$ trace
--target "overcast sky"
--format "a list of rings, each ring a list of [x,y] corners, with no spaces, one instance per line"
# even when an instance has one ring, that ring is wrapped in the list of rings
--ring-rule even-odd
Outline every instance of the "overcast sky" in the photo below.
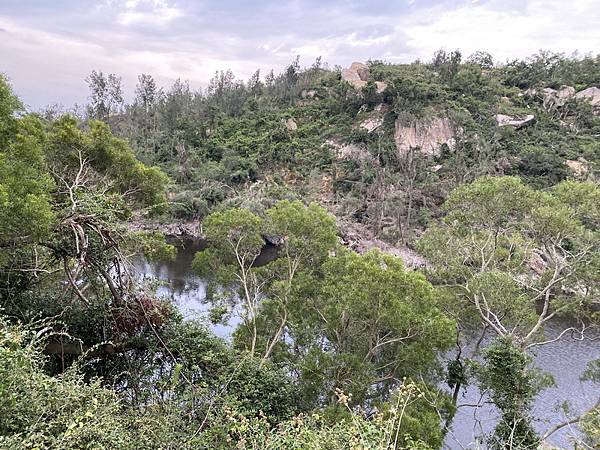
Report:
[[[123,76],[125,91],[132,94],[139,73],[153,74],[164,86],[179,78],[189,81],[193,87],[205,86],[216,70],[229,68],[244,80],[259,67],[265,73],[272,68],[279,70],[300,54],[302,65],[310,65],[318,55],[331,65],[347,65],[353,61],[383,59],[392,62],[409,62],[418,58],[427,60],[439,48],[450,50],[458,48],[466,55],[478,50],[488,50],[498,61],[531,55],[541,49],[570,53],[577,51],[582,54],[600,52],[600,0],[371,0],[367,1],[297,0],[265,0],[255,1],[233,0],[0,0],[0,71],[8,75],[21,100],[34,109],[56,102],[68,107],[75,103],[85,103],[88,89],[83,79],[94,69]]]

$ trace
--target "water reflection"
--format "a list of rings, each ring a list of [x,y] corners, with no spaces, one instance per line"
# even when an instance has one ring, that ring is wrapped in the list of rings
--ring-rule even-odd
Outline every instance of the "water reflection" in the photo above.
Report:
[[[192,269],[192,263],[196,253],[206,248],[206,242],[199,239],[172,237],[168,237],[167,241],[177,247],[177,253],[175,259],[170,261],[154,261],[150,262],[141,256],[133,258],[133,269],[137,277],[146,281],[159,282],[159,286],[157,290],[157,295],[162,298],[168,299],[175,305],[186,319],[199,319],[208,322],[208,311],[210,307],[206,300],[206,290],[207,284],[204,279],[196,275]],[[259,267],[277,258],[278,246],[266,243],[255,262],[255,266]],[[233,330],[240,321],[234,314],[226,324],[216,324],[210,326],[218,336],[229,338]]]
[[[597,340],[576,340],[566,335],[559,341],[533,348],[535,366],[552,375],[556,386],[542,390],[535,400],[532,416],[537,419],[534,424],[536,431],[542,434],[554,426],[568,419],[560,405],[565,402],[569,402],[569,419],[590,409],[596,402],[599,394],[595,383],[580,380],[590,360],[600,358],[600,347]],[[459,408],[445,442],[448,449],[476,448],[476,437],[491,432],[498,422],[498,411],[488,403],[486,397],[482,398],[480,390],[475,386],[470,386],[459,396],[458,405],[483,404],[476,412],[475,407],[465,406]],[[568,426],[550,436],[547,443],[562,448],[574,448],[568,437],[581,435],[575,426]],[[547,325],[545,333],[548,340],[557,337],[561,331],[574,324],[562,321],[555,321]]]

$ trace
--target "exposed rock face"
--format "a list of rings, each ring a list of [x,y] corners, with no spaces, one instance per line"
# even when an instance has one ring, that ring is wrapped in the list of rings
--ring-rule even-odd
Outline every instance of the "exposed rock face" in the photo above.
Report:
[[[360,127],[364,129],[369,133],[373,132],[377,129],[382,125],[384,121],[384,117],[372,117],[374,118],[369,118],[360,123]]]
[[[588,100],[592,106],[595,115],[600,115],[600,88],[596,87],[590,87],[586,89],[575,94],[575,98],[579,99]]]
[[[330,146],[333,150],[336,158],[341,159],[349,159],[361,162],[373,159],[372,155],[368,151],[364,145],[360,144],[350,143],[345,143],[334,139],[330,139],[325,142],[325,144]]]
[[[423,153],[430,155],[438,155],[444,143],[453,151],[456,142],[455,130],[451,122],[448,118],[435,117],[428,120],[421,120],[412,125],[408,125],[399,120],[396,121],[395,128],[395,140],[396,146],[400,154],[406,154],[412,148],[418,148]]]
[[[496,124],[500,127],[506,126],[510,126],[515,129],[519,129],[529,125],[534,122],[536,116],[532,115],[527,115],[522,118],[510,116],[502,114],[495,115]]]
[[[345,81],[351,84],[355,89],[359,90],[366,86],[369,79],[369,70],[368,66],[362,63],[358,62],[353,62],[349,68],[342,69],[341,78]],[[377,93],[382,93],[386,89],[387,85],[385,82],[376,81]]]
[[[361,254],[375,248],[379,249],[383,252],[401,258],[407,267],[414,269],[429,267],[430,263],[423,257],[408,247],[393,246],[375,237],[372,231],[362,224],[338,221],[338,229],[340,233],[342,242],[345,246]]]

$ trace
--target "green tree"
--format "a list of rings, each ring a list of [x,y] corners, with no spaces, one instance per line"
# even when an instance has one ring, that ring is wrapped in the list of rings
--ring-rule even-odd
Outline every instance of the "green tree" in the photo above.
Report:
[[[598,287],[598,238],[595,208],[588,210],[589,206],[596,204],[599,193],[597,186],[589,183],[565,182],[548,192],[536,191],[515,177],[483,177],[452,192],[444,206],[448,213],[441,222],[430,229],[420,241],[420,248],[429,257],[434,269],[430,275],[448,299],[448,308],[458,320],[459,331],[480,333],[482,337],[489,332],[502,339],[503,345],[514,346],[507,358],[525,358],[534,347],[559,339],[568,332],[583,333],[594,317],[592,310]],[[583,325],[581,330],[570,326],[552,340],[544,337],[544,326],[553,318],[567,313],[578,318]],[[530,399],[530,392],[515,391],[512,395],[519,396],[520,420],[526,418],[524,411]],[[520,377],[528,376],[523,362]],[[524,439],[530,432],[522,428]],[[489,370],[496,370],[492,363]],[[517,423],[509,421],[511,427]]]
[[[333,393],[337,388],[353,396],[351,401],[361,404],[368,399],[386,398],[387,393],[405,376],[425,374],[435,365],[437,351],[445,349],[450,345],[452,322],[439,310],[431,286],[420,273],[406,271],[400,259],[377,252],[370,252],[362,256],[339,248],[334,256],[329,258],[317,273],[299,280],[294,300],[290,306],[288,334],[290,344],[280,350],[279,358],[290,360],[298,374],[301,390],[308,404],[335,404]]]

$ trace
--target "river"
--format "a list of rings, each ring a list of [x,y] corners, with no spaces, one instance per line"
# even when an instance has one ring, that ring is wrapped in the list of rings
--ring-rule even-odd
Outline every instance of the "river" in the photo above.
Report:
[[[555,387],[543,390],[535,399],[533,415],[536,419],[535,426],[538,432],[542,433],[567,419],[560,407],[565,401],[569,403],[570,417],[575,416],[593,406],[599,394],[597,387],[592,383],[579,380],[589,360],[600,358],[600,341],[585,340],[581,341],[564,337],[559,341],[537,347],[534,356],[536,366],[551,374],[555,381]],[[162,282],[157,292],[159,296],[170,299],[179,309],[186,318],[206,319],[208,306],[204,301],[206,290],[206,282],[192,272],[191,265],[195,253],[203,248],[203,242],[187,240],[178,242],[178,252],[175,260],[164,262],[148,262],[141,258],[134,260],[134,269],[139,277]],[[477,448],[476,437],[493,429],[497,419],[497,412],[489,404],[483,404],[474,415],[475,407],[463,406],[459,408],[445,442],[446,449]],[[579,433],[575,426],[566,427],[552,435],[548,440],[549,444],[562,448],[573,448],[568,436]],[[469,386],[459,398],[458,405],[468,405],[480,403],[480,393],[476,386]],[[213,331],[219,336],[228,338],[233,328],[239,321],[233,317],[227,325],[213,325]],[[555,338],[569,323],[554,322],[547,327],[546,334],[549,339]],[[276,248],[268,245],[257,263],[262,265],[276,257]]]

